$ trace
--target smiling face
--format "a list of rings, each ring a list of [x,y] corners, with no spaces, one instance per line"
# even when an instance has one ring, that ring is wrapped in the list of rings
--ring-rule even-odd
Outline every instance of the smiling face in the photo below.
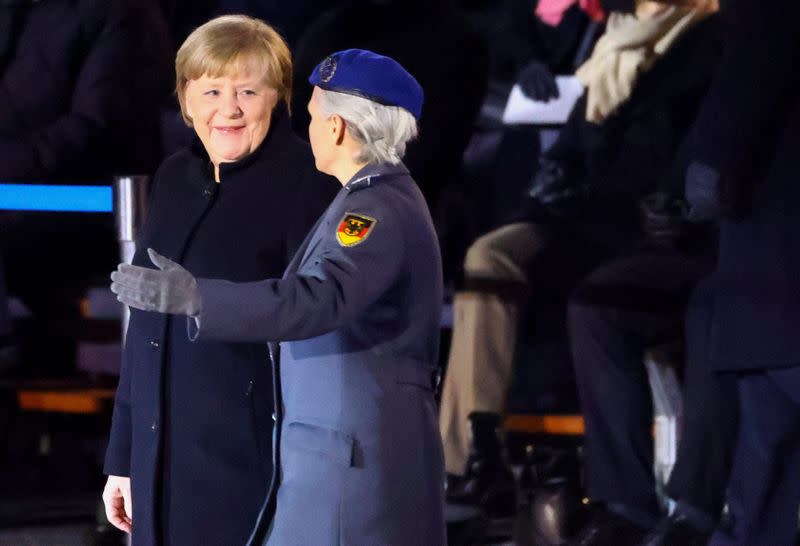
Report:
[[[278,92],[269,86],[263,77],[252,75],[250,70],[243,74],[232,76],[211,77],[207,75],[189,81],[186,86],[185,97],[186,114],[191,118],[193,127],[216,168],[221,163],[237,161],[250,154],[261,144],[268,133],[272,112],[278,101]]]

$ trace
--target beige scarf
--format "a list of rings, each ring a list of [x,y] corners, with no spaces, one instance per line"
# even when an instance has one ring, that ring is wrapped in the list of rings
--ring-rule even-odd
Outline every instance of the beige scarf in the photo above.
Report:
[[[667,6],[648,18],[639,19],[635,15],[613,12],[608,19],[605,34],[599,39],[590,58],[577,70],[576,76],[587,89],[587,120],[599,124],[629,98],[640,74],[650,69],[680,36],[696,23],[719,9],[718,0],[698,0],[696,5],[690,8],[673,6]]]

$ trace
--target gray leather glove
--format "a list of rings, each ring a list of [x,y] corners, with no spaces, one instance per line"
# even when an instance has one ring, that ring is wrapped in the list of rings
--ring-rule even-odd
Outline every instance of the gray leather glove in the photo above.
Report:
[[[153,264],[157,266],[158,270],[122,263],[111,275],[112,282],[111,289],[117,295],[117,299],[126,305],[141,310],[180,315],[197,316],[201,309],[201,300],[196,281],[192,274],[178,264],[148,248],[147,252]]]

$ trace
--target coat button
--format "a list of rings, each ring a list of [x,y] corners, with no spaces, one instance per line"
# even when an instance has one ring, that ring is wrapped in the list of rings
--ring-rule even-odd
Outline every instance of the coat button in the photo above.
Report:
[[[149,343],[150,347],[154,350],[155,350],[159,349],[160,345],[158,341],[156,340],[150,340]]]
[[[150,427],[153,432],[157,432],[159,428],[158,424],[155,422],[153,422]]]
[[[212,194],[212,190],[208,188],[205,188],[203,191],[203,195],[207,197],[210,197]]]
[[[273,412],[271,415],[273,421],[276,422],[277,422],[277,417],[276,413]]]

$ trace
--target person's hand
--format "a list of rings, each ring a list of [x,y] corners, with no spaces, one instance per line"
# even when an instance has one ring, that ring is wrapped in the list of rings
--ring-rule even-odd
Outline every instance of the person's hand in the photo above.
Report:
[[[158,270],[122,263],[111,275],[111,290],[117,295],[117,299],[124,304],[140,310],[171,314],[197,316],[201,309],[201,299],[195,278],[185,269],[176,263],[148,248],[147,252],[153,264],[157,266]]]
[[[720,173],[715,169],[698,161],[694,161],[688,166],[685,182],[685,194],[689,207],[688,220],[692,222],[701,222],[714,220],[720,217],[722,213],[722,206],[720,192]]]
[[[106,514],[108,521],[117,528],[129,534],[132,532],[132,502],[131,495],[130,478],[110,475],[105,486],[102,496]]]
[[[537,61],[532,61],[519,73],[518,82],[524,94],[537,101],[545,102],[560,97],[555,78],[548,67],[544,63]]]
[[[664,192],[656,192],[649,195],[640,202],[639,206],[642,222],[642,229],[652,242],[664,244],[674,244],[687,233],[687,208],[683,200],[674,197]]]

